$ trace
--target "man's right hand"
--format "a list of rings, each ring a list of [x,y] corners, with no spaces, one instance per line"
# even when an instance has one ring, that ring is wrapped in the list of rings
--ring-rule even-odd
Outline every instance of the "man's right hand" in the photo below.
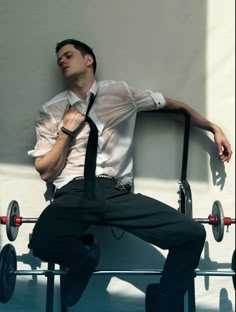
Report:
[[[65,166],[70,144],[71,141],[71,137],[61,132],[58,137],[55,143],[49,152],[48,152],[42,157],[36,158],[35,163],[35,169],[39,172],[42,179],[47,182],[52,182],[60,173]],[[63,124],[64,128],[65,128],[71,132],[75,132],[79,130],[84,125],[85,121],[85,116],[79,112],[75,106],[67,105],[63,117]]]
[[[75,106],[72,106],[68,104],[66,107],[63,118],[63,123],[65,128],[72,132],[74,132],[80,129],[83,125],[85,121],[85,115],[81,114]]]

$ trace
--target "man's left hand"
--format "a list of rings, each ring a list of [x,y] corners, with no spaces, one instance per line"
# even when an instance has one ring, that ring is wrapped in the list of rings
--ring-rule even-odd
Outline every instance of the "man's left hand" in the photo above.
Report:
[[[217,128],[217,129],[214,134],[214,139],[218,149],[219,157],[222,163],[230,161],[232,154],[231,146],[224,133],[221,128]]]

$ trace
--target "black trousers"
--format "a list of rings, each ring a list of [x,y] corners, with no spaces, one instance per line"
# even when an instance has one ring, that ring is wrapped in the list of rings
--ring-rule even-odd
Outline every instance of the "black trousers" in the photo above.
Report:
[[[84,180],[74,180],[56,192],[54,201],[43,211],[34,227],[32,237],[29,246],[33,251],[34,255],[45,261],[52,261],[76,271],[78,270],[77,264],[81,258],[85,253],[83,244],[81,242],[80,237],[92,224],[106,226],[115,226],[131,233],[138,237],[163,249],[168,249],[169,253],[166,259],[160,283],[161,290],[167,294],[180,293],[184,293],[193,277],[193,273],[198,264],[203,247],[206,235],[205,230],[203,226],[174,209],[156,200],[140,194],[136,194],[123,190],[118,190],[114,180],[98,178],[96,181],[96,200],[88,201],[84,195]]]

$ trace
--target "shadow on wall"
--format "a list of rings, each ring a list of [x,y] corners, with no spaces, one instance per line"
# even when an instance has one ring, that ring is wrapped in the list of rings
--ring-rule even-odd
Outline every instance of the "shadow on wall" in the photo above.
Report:
[[[209,307],[204,307],[206,308],[199,306],[197,308],[197,312],[234,312],[232,303],[229,299],[228,297],[228,293],[226,289],[224,288],[222,288],[219,295],[219,308],[215,309],[213,309]]]
[[[55,43],[70,36],[86,41],[94,48],[98,62],[98,79],[106,79],[125,80],[141,89],[149,89],[162,92],[168,96],[188,101],[197,107],[204,114],[206,110],[205,106],[206,56],[207,8],[206,3],[193,0],[182,2],[147,0],[149,1],[116,1],[108,2],[104,0],[98,1],[93,0],[88,2],[74,1],[64,11],[64,1],[57,1],[57,10],[59,17],[62,13],[64,17],[70,21],[61,29],[59,20],[52,21],[51,17],[54,12],[54,5],[48,6],[46,11],[44,4],[28,5],[23,9],[22,5],[1,5],[1,18],[3,25],[0,35],[2,39],[0,64],[3,74],[0,78],[2,106],[2,115],[0,145],[0,158],[2,163],[33,165],[31,160],[25,152],[33,148],[35,141],[34,121],[41,104],[63,89],[60,74],[56,68],[54,50]],[[167,157],[166,172],[160,163],[166,158],[171,144],[176,144],[173,138],[168,137],[163,141],[166,131],[169,127],[169,123],[163,128],[158,127],[155,139],[160,161],[156,177],[170,179],[175,174],[170,172],[169,162],[173,161]],[[194,170],[194,178],[202,180],[206,179],[206,157],[201,154],[202,170]],[[17,24],[17,29],[12,30],[11,25],[13,19]],[[17,45],[17,53],[22,56],[20,63],[15,56]],[[15,75],[16,71],[24,75],[24,79],[19,75]],[[11,38],[8,44],[4,44],[6,38]],[[91,23],[88,17],[92,17],[93,23]],[[13,82],[13,76],[15,88],[11,88]],[[150,170],[150,177],[154,176]],[[197,154],[196,160],[200,158]]]
[[[193,0],[175,2],[168,0],[158,2],[154,0],[142,1],[130,0],[128,5],[127,1],[109,2],[103,0],[98,2],[94,0],[85,3],[73,1],[65,12],[63,2],[57,2],[57,12],[70,20],[61,30],[59,20],[52,23],[51,15],[55,6],[48,6],[46,12],[43,4],[28,5],[23,10],[22,5],[3,5],[1,15],[4,26],[0,34],[3,38],[0,63],[3,74],[0,78],[2,104],[2,115],[0,145],[0,158],[2,163],[33,165],[33,160],[26,155],[27,150],[32,149],[35,142],[34,120],[42,103],[65,88],[55,63],[54,44],[60,40],[71,36],[85,41],[93,47],[98,61],[98,79],[123,79],[142,89],[158,90],[168,96],[188,101],[205,115],[206,86],[207,10],[207,3]],[[157,178],[166,180],[179,179],[181,158],[182,127],[164,117],[139,114],[135,141],[135,176]],[[214,159],[215,151],[212,141],[194,134],[191,138],[189,164],[189,173],[194,181],[208,181],[208,168],[206,152],[210,153],[213,182],[223,188],[226,177],[223,166]],[[9,27],[12,20],[18,22],[17,31]],[[21,57],[20,63],[15,56],[15,46]],[[24,74],[24,79],[19,75],[15,75],[16,71]],[[4,39],[12,37],[6,46]],[[15,88],[10,88],[13,76]],[[93,18],[93,23],[89,23],[88,16]],[[50,33],[44,30],[51,29]],[[23,38],[18,34],[24,34]],[[112,29],[108,26],[112,24]]]
[[[176,122],[174,115],[153,113],[147,113],[143,112],[138,115],[135,135],[134,140],[134,172],[135,176],[151,178],[155,178],[169,180],[179,180],[181,176],[184,130],[183,123]],[[210,166],[213,184],[218,186],[222,190],[224,186],[226,177],[225,166],[220,162],[216,145],[205,132],[197,129],[191,128],[190,133],[190,138],[188,155],[187,180],[190,175],[192,180],[203,181],[208,181],[208,171],[207,154],[209,155],[210,161]]]
[[[208,241],[205,242],[204,253],[204,258],[201,258],[199,264],[198,268],[201,270],[205,271],[210,270],[218,270],[231,269],[231,259],[229,259],[229,262],[225,263],[220,263],[211,259],[209,252],[209,245]],[[210,281],[210,277],[209,276],[205,276],[204,279],[205,285],[205,289],[208,290],[210,289]],[[233,255],[233,251],[232,249],[232,253]],[[212,279],[214,279],[214,277],[211,278]],[[233,279],[230,277],[229,277],[229,278]],[[233,281],[232,282],[233,284]]]
[[[224,288],[222,288],[220,292],[219,303],[219,312],[233,312],[233,308],[232,303],[229,299],[227,290]]]

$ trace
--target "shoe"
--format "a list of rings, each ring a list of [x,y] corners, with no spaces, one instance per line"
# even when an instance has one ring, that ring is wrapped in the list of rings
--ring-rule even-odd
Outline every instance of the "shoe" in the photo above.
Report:
[[[86,242],[86,246],[88,247],[88,253],[84,257],[84,261],[79,272],[70,270],[65,275],[61,275],[61,296],[62,304],[69,307],[74,306],[78,302],[82,295],[95,269],[98,264],[100,256],[100,246],[90,237],[85,237],[83,242],[87,241]]]
[[[174,294],[170,295],[165,294],[161,292],[160,287],[160,285],[156,283],[157,284],[152,284],[148,285],[146,290],[145,305],[146,312],[184,312],[184,296],[178,296]]]

